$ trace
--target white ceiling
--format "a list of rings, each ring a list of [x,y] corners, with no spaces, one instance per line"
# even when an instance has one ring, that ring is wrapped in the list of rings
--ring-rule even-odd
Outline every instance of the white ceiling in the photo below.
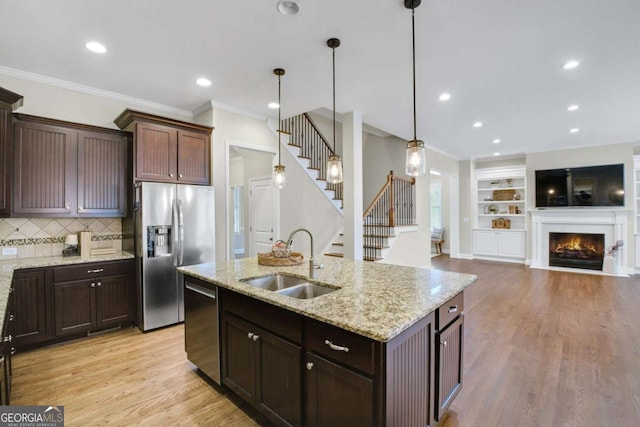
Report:
[[[286,17],[276,10],[277,0],[20,0],[0,0],[0,66],[47,76],[193,111],[209,100],[264,116],[278,116],[266,104],[277,99],[277,81],[271,70],[277,66],[287,69],[282,81],[282,117],[331,106],[331,49],[326,46],[326,39],[337,36],[343,43],[336,51],[337,112],[361,111],[367,124],[405,139],[412,139],[411,14],[402,0],[298,0],[300,14]],[[416,12],[418,139],[463,159],[491,156],[495,150],[505,155],[564,148],[640,141],[640,0],[424,0]],[[90,40],[99,40],[109,49],[105,55],[90,53],[83,45]],[[572,71],[562,70],[563,63],[569,59],[578,59],[582,64]],[[195,85],[195,78],[206,76],[214,83],[206,89]],[[453,98],[445,104],[437,100],[442,91],[450,92]],[[567,105],[580,104],[577,112],[566,112]],[[473,121],[484,121],[483,128],[473,129]],[[491,142],[497,137],[503,141],[498,147]],[[576,135],[568,132],[574,127],[581,129]]]

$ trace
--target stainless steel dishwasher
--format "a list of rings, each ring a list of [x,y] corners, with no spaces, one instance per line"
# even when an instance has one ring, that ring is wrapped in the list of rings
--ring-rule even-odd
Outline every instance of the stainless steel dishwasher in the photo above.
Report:
[[[216,285],[211,284],[185,276],[184,281],[185,327],[185,349],[189,360],[198,367],[200,371],[217,383],[221,384],[220,365],[219,328],[218,289]]]

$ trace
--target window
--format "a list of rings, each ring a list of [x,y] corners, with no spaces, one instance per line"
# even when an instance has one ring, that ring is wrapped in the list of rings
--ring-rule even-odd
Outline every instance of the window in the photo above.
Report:
[[[440,228],[443,226],[442,215],[442,182],[438,180],[437,182],[432,180],[430,184],[430,220],[432,228],[436,227]]]
[[[234,211],[234,234],[241,234],[243,229],[242,219],[243,221],[242,204],[243,188],[244,187],[240,186],[233,187]]]

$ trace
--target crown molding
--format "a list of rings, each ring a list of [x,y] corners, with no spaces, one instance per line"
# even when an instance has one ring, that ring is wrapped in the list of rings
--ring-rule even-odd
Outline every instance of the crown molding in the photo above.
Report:
[[[267,117],[254,112],[230,105],[218,102],[213,100],[209,100],[193,111],[193,117],[195,118],[207,111],[214,108],[241,115],[259,120],[266,120]]]
[[[100,89],[67,81],[30,72],[15,69],[3,66],[0,66],[0,74],[21,79],[87,94],[126,103],[126,104],[153,110],[183,117],[193,120],[193,114],[191,111],[170,106],[125,95],[118,93]]]

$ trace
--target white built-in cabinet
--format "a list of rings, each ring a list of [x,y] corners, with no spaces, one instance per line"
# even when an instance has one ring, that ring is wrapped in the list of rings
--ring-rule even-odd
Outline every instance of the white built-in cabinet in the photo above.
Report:
[[[524,262],[526,254],[526,170],[524,165],[517,166],[477,169],[475,173],[474,206],[475,210],[473,232],[473,257],[501,260],[515,262]]]

